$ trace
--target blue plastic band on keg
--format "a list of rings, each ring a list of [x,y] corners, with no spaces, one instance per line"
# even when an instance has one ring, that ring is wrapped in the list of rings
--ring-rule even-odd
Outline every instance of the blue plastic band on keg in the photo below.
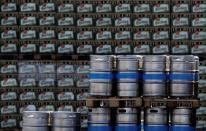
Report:
[[[103,73],[99,74],[101,73],[90,73],[89,77],[91,78],[89,79],[112,79],[113,78],[113,74],[111,73],[107,73],[101,74]]]
[[[98,126],[88,125],[88,131],[112,131],[112,126]]]
[[[142,128],[138,125],[134,124],[125,124],[127,125],[120,124],[122,125],[118,125],[115,127],[115,131],[140,131],[141,129]]]
[[[195,131],[195,128],[189,125],[173,125],[170,127],[170,131]]]
[[[166,74],[143,74],[143,80],[165,80],[167,78]]]
[[[145,125],[144,127],[144,131],[169,131],[169,126],[165,125]]]
[[[196,80],[194,81],[198,80],[198,74],[194,73],[190,73],[192,74],[170,74],[169,77],[170,80],[186,80],[193,81]]]
[[[116,76],[117,79],[129,78],[134,79],[139,79],[140,77],[141,76],[137,73],[117,73]]]

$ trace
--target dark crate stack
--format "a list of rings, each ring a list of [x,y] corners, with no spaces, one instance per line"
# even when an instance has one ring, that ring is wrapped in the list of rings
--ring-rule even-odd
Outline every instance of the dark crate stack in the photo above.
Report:
[[[1,22],[0,27],[1,38],[0,41],[0,68],[10,65],[17,65],[22,62],[36,63],[34,65],[53,63],[56,69],[62,63],[70,65],[81,66],[89,64],[89,54],[192,54],[200,56],[201,66],[200,82],[201,88],[199,88],[202,110],[201,108],[197,118],[201,128],[206,128],[205,122],[206,120],[206,98],[205,99],[206,91],[205,63],[206,45],[206,1],[204,0],[2,0],[0,3],[1,8],[0,17]],[[54,105],[55,111],[59,107],[63,107],[66,105],[72,105],[75,111],[78,108],[83,111],[87,110],[85,100],[77,100],[77,93],[81,96],[86,96],[88,91],[88,87],[66,86],[68,87],[58,87],[57,82],[51,87],[40,87],[36,86],[30,87],[20,87],[19,80],[16,87],[0,87],[1,94],[9,92],[16,92],[18,97],[14,100],[1,100],[0,107],[5,109],[9,105],[16,105],[17,109],[16,113],[10,114],[4,114],[0,113],[0,121],[6,121],[9,119],[15,119],[17,123],[12,129],[19,128],[21,119],[20,108],[33,103],[37,108],[47,105]],[[19,99],[20,94],[26,92],[34,92],[37,98],[40,92],[53,92],[55,98],[51,100],[29,100],[23,101]],[[58,101],[57,95],[62,92],[73,92],[75,97],[74,100]],[[18,78],[21,76],[18,71],[14,73],[0,73],[0,80],[11,78]],[[149,11],[143,12],[138,12],[137,8],[142,4],[149,4]],[[86,78],[88,75],[77,75],[76,70],[72,73],[67,74],[62,78],[75,76],[75,78]],[[168,5],[168,11],[158,12],[158,8],[162,4]],[[110,9],[108,6],[101,6],[105,4],[111,4],[112,9],[108,12],[97,12],[97,11]],[[37,72],[36,83],[43,77]],[[57,70],[55,70],[54,77],[58,78]],[[67,10],[69,12],[62,12],[58,9]],[[33,11],[28,11],[28,4]],[[181,5],[189,5],[185,7],[181,9]],[[203,11],[198,13],[198,7]],[[173,9],[179,10],[181,12],[175,12]],[[86,115],[83,115],[83,119],[86,119]],[[35,3],[36,7],[32,4],[27,3]],[[25,24],[27,21],[31,25]]]

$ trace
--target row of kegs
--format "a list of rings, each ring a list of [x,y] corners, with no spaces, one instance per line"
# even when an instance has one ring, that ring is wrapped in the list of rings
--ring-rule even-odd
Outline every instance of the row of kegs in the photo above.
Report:
[[[23,131],[51,131],[49,130],[56,131],[80,131],[80,125],[81,121],[80,120],[81,118],[80,113],[62,112],[47,112],[33,111],[23,112]]]
[[[89,115],[88,126],[88,130],[91,131],[143,131],[141,130],[148,131],[195,131],[195,126],[196,122],[195,115],[195,111],[194,109],[186,108],[179,108],[168,111],[168,109],[161,107],[152,107],[154,108],[149,108],[145,109],[141,114],[139,109],[133,108],[118,108],[114,113],[108,108],[94,108],[90,109]],[[115,117],[114,119],[111,117]]]
[[[162,55],[146,55],[142,56],[138,55],[119,55],[115,56],[111,55],[90,55],[90,95],[95,96],[112,96],[112,87],[115,87],[117,90],[117,95],[122,97],[126,96],[133,97],[140,95],[140,88],[142,91],[142,96],[168,96],[177,97],[194,96],[195,89],[198,79],[198,73],[199,59],[197,56],[189,55],[176,55],[172,56]]]

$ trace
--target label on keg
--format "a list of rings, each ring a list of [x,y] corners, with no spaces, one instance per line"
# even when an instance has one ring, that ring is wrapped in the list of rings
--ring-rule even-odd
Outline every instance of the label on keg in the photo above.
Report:
[[[206,74],[206,66],[199,66],[199,74]]]
[[[61,26],[69,26],[74,25],[74,18],[72,17],[65,17],[58,19],[58,25]]]
[[[74,82],[73,78],[63,78],[59,80],[58,79],[57,85],[58,83],[58,87],[65,87],[74,86]]]
[[[150,18],[144,17],[143,18],[139,18],[134,20],[134,26],[149,26],[150,24]]]
[[[134,53],[137,54],[141,54],[142,52],[142,54],[146,53],[150,53],[150,46],[148,45],[138,45],[134,47]]]
[[[130,45],[119,45],[115,47],[115,53],[119,54],[124,53],[130,53],[131,52],[131,48]]]
[[[9,16],[11,17],[6,17],[1,19],[1,25],[16,25],[17,24],[17,20],[16,17],[13,17]]]
[[[174,27],[175,26],[185,26],[189,25],[189,19],[188,18],[180,17],[182,18],[177,18],[173,19],[172,23]]]
[[[93,10],[93,5],[91,4],[79,4],[81,5],[77,6],[77,12],[81,13],[92,12]]]
[[[8,87],[17,86],[17,80],[14,78],[6,78],[2,80],[1,81],[1,87]]]
[[[206,100],[206,93],[198,93],[198,98],[201,100],[199,101],[203,101]]]
[[[76,70],[77,73],[80,74],[86,74],[90,72],[90,66],[88,65],[79,65]]]
[[[194,45],[196,46],[192,47],[191,51],[193,55],[194,54],[206,53],[206,45]]]
[[[97,47],[96,48],[96,53],[99,54],[107,54],[112,53],[112,49],[111,45],[101,45]]]
[[[92,45],[79,45],[81,46],[77,47],[77,53],[89,53],[93,52]]]
[[[153,21],[153,25],[156,26],[165,26],[169,25],[169,19],[165,17],[160,17],[162,18],[155,18]]]
[[[24,79],[20,80],[20,87],[32,87],[36,86],[36,82],[35,78],[22,78]]]
[[[6,100],[4,101],[12,100],[16,100],[17,99],[17,95],[16,92],[5,92],[1,94],[1,100],[3,101]]]
[[[55,50],[55,45],[53,44],[42,44],[39,48],[39,52],[41,53],[54,52]]]
[[[1,7],[1,11],[3,12],[7,12],[16,11],[17,10],[17,6],[16,3],[4,3],[6,4],[2,4]]]
[[[153,48],[153,53],[155,54],[164,53],[168,53],[169,52],[169,48],[168,45],[158,45],[154,47]]]
[[[196,114],[197,114],[201,115],[206,113],[206,107],[200,107],[196,110]],[[204,95],[205,95],[205,94],[204,93]]]
[[[55,11],[55,4],[53,3],[45,3],[39,6],[39,11],[42,12],[48,12]]]
[[[178,12],[189,12],[189,5],[187,4],[177,4],[173,6],[173,12],[177,13]]]
[[[98,32],[96,35],[96,40],[107,40],[112,39],[112,33],[109,31],[100,31],[102,32]]]
[[[61,44],[58,48],[58,53],[73,53],[74,51],[73,45],[65,44]]]
[[[1,122],[1,127],[4,128],[16,127],[17,125],[16,119],[7,119],[2,121]]]
[[[206,126],[205,121],[203,120],[197,120],[196,125],[196,129],[204,129]]]
[[[6,30],[1,33],[1,38],[4,39],[12,39],[17,38],[17,32],[14,30]]]
[[[160,32],[155,32],[153,35],[153,39],[156,40],[164,40],[169,39],[169,35],[168,31],[158,31]]]
[[[24,4],[20,5],[20,11],[25,12],[36,11],[36,3],[22,3]]]
[[[35,73],[36,71],[36,65],[32,64],[20,64],[19,67],[19,73],[26,73],[24,74],[29,73]]]
[[[126,26],[131,25],[131,22],[130,17],[122,17],[121,19],[121,17],[115,20],[115,26]]]
[[[176,54],[181,53],[188,53],[189,51],[188,47],[189,49],[188,45],[177,45],[173,47],[172,48],[172,53]]]
[[[169,12],[169,4],[157,4],[153,6],[153,12],[158,13],[165,12]]]
[[[30,16],[28,17],[24,17],[20,19],[20,25],[36,25],[37,24],[36,17]]]
[[[34,105],[28,105],[24,106],[19,109],[21,114],[25,111],[36,111],[36,106]]]
[[[63,31],[59,33],[58,34],[58,39],[61,40],[67,40],[65,39],[69,40],[74,39],[74,35],[73,31]]]
[[[1,109],[1,114],[8,114],[17,113],[17,110],[16,105],[10,105],[6,106],[3,106]]]
[[[20,46],[20,52],[23,53],[29,53],[36,52],[36,45],[34,44],[24,44]]]
[[[39,38],[42,39],[50,39],[55,38],[55,31],[53,30],[46,30],[39,33]]]
[[[1,73],[16,73],[17,72],[17,68],[16,65],[8,64],[4,65],[1,67]]]
[[[72,106],[63,105],[59,107],[58,106],[57,111],[62,111],[73,112],[74,111],[73,106]]]
[[[139,5],[135,5],[134,8],[134,12],[137,13],[150,12],[150,5],[148,4],[137,4]]]
[[[55,73],[55,65],[53,64],[41,64],[43,65],[39,65],[39,73]]]
[[[89,79],[79,79],[77,82],[77,87],[89,87],[90,84]]]
[[[122,31],[115,33],[115,39],[118,40],[122,40],[131,39],[131,35],[129,31]]]
[[[192,26],[206,26],[206,18],[194,18],[196,19],[192,20]]]
[[[197,31],[194,33],[192,33],[192,40],[205,40],[206,38],[206,32],[204,31]]]
[[[133,39],[136,40],[149,40],[150,39],[150,35],[149,31],[141,31],[134,33]]]
[[[55,81],[54,78],[43,78],[45,79],[40,79],[39,82],[39,86],[42,87],[47,87],[54,86],[55,85]]]
[[[77,40],[88,40],[93,38],[93,36],[92,31],[83,31],[77,34]]]
[[[36,98],[35,92],[24,92],[20,94],[20,100],[35,100]]]
[[[112,24],[112,19],[110,18],[103,17],[105,18],[100,18],[96,20],[96,26],[111,26]]]
[[[53,17],[44,17],[39,19],[39,24],[42,25],[51,25],[55,24],[55,18]]]
[[[82,120],[81,121],[81,128],[87,128],[88,126],[88,120],[86,119]]]
[[[111,4],[98,4],[96,7],[96,12],[102,13],[111,12],[112,11],[112,7]]]
[[[74,96],[73,92],[62,92],[58,94],[58,97],[57,95],[58,100],[63,100],[61,101],[68,100],[74,100]]]
[[[61,74],[68,73],[74,73],[74,66],[72,65],[65,64],[63,65],[58,66],[57,71],[57,73]]]
[[[54,105],[44,105],[46,106],[42,106],[37,110],[42,111],[55,111]]]
[[[83,92],[85,93],[81,93],[77,94],[77,98],[75,99],[80,100],[86,100],[89,95],[87,92]]]
[[[35,39],[36,37],[36,31],[34,30],[26,30],[20,33],[20,38],[23,39]]]
[[[175,40],[182,40],[189,39],[189,33],[186,31],[177,31],[179,32],[174,32],[172,35],[172,39]]]
[[[54,93],[52,92],[44,92],[40,94],[39,93],[38,99],[41,100],[54,100],[55,98],[54,97]]]
[[[115,7],[115,12],[119,13],[122,12],[130,12],[131,10],[130,4],[120,4],[116,6]]]
[[[194,6],[193,4],[192,11],[193,12],[199,13],[202,12],[206,12],[206,4],[195,4]]]
[[[74,5],[72,4],[62,4],[58,6],[58,12],[64,13],[67,12],[74,12]]]
[[[17,45],[15,44],[3,44],[1,47],[1,52],[4,53],[10,53],[17,52]]]
[[[79,107],[77,108],[77,112],[83,114],[87,114],[88,112],[88,107],[84,106]]]
[[[77,26],[92,26],[93,24],[93,19],[91,18],[81,18],[77,20]]]

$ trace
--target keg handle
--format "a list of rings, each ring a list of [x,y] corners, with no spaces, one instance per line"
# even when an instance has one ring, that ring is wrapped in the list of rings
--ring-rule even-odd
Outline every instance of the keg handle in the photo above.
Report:
[[[100,107],[103,107],[105,105],[104,101],[101,101],[100,103]]]

